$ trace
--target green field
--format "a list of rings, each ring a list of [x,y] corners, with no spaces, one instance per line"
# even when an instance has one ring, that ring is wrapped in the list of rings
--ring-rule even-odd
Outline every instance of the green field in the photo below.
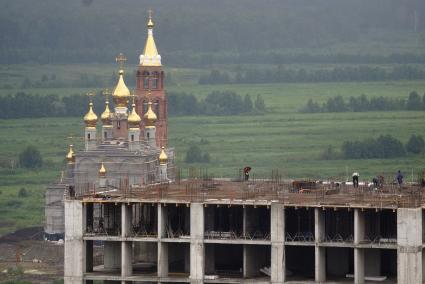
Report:
[[[410,156],[398,159],[372,160],[324,160],[320,158],[323,151],[329,144],[338,150],[343,141],[376,137],[382,134],[390,134],[405,143],[412,133],[425,135],[424,112],[405,111],[393,112],[335,113],[304,114],[297,111],[311,98],[321,103],[334,96],[340,95],[346,98],[365,94],[369,97],[382,96],[396,98],[406,98],[411,91],[415,90],[422,95],[425,91],[425,81],[374,82],[362,83],[332,83],[225,85],[203,86],[195,84],[193,78],[198,72],[193,69],[172,69],[174,79],[179,78],[179,83],[166,88],[170,91],[183,91],[202,98],[212,91],[234,91],[241,95],[250,94],[254,99],[258,94],[263,96],[268,111],[263,115],[175,117],[169,117],[169,145],[175,147],[178,166],[184,168],[192,167],[207,168],[209,173],[218,176],[234,177],[239,169],[248,165],[252,167],[254,176],[268,177],[273,169],[278,169],[285,178],[315,178],[322,179],[333,178],[344,180],[354,171],[358,171],[362,178],[368,179],[377,174],[391,176],[400,168],[409,180],[425,168],[422,155]],[[19,228],[32,225],[41,225],[43,221],[43,195],[46,184],[60,177],[60,173],[63,168],[67,145],[71,142],[67,137],[71,134],[77,137],[83,137],[82,113],[81,117],[1,120],[0,125],[0,209],[0,234]],[[45,164],[42,169],[35,171],[11,168],[10,164],[27,145],[36,145],[42,154]],[[190,144],[196,144],[211,154],[211,162],[207,164],[185,164],[183,159]],[[67,95],[85,92],[88,88],[54,88],[50,89],[23,89],[28,93]],[[44,70],[48,73],[63,70],[65,75],[76,76],[81,70],[96,73],[99,67],[73,66],[66,71],[61,66]],[[14,78],[26,77],[34,67],[24,67],[21,71],[15,65],[11,70],[3,66],[0,70],[14,74]],[[11,89],[0,89],[0,96],[18,91],[19,79],[7,81],[15,87]],[[29,190],[29,197],[18,197],[18,190],[23,187]],[[82,138],[76,138],[72,141],[78,151],[82,149]],[[105,78],[111,74],[112,68],[104,72]]]

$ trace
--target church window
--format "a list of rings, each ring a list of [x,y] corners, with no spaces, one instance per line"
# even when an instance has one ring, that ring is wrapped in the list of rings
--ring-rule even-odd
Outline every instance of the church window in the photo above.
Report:
[[[158,72],[154,72],[153,74],[152,85],[152,89],[158,89],[159,85],[159,74]]]
[[[154,111],[157,117],[158,120],[160,117],[160,104],[159,100],[156,100],[155,103],[154,107]]]
[[[87,139],[90,140],[90,133],[87,134]]]
[[[105,130],[104,135],[104,139],[108,138],[107,137],[107,132]]]
[[[132,133],[131,138],[131,142],[134,142],[134,135]]]
[[[148,107],[148,103],[145,99],[143,102],[143,113],[144,115],[147,111]]]

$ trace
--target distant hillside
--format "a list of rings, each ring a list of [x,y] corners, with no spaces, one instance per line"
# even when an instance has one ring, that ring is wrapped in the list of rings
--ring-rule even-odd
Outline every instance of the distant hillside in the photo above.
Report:
[[[302,54],[313,49],[326,53],[327,47],[337,47],[345,53],[382,53],[376,46],[388,48],[388,53],[417,53],[420,48],[425,46],[425,0],[353,0],[349,1],[333,0],[269,0],[265,1],[251,0],[158,0],[154,1],[140,0],[44,0],[40,1],[26,0],[2,1],[0,12],[0,63],[18,63],[27,62],[46,63],[109,62],[118,51],[125,51],[130,58],[136,58],[143,47],[147,11],[150,7],[154,10],[155,34],[161,53],[169,58],[167,62],[176,65],[207,64],[239,55],[240,60],[256,58],[273,51],[281,51]],[[351,50],[349,46],[358,47]]]

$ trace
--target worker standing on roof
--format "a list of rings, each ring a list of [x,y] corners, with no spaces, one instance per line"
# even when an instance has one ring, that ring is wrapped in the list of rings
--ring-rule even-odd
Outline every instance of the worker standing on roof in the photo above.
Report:
[[[396,175],[396,179],[398,183],[399,187],[400,186],[402,185],[404,176],[403,175],[399,169]]]
[[[354,172],[352,176],[353,182],[353,186],[356,188],[358,188],[359,182],[359,173],[355,172]]]

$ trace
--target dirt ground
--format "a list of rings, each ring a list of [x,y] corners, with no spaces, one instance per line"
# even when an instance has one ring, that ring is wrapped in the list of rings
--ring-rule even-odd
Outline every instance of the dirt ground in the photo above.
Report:
[[[63,243],[48,242],[43,240],[43,229],[40,227],[34,227],[32,228],[26,228],[4,236],[0,237],[0,282],[14,280],[19,280],[28,281],[32,283],[51,283],[57,280],[63,279]]]

